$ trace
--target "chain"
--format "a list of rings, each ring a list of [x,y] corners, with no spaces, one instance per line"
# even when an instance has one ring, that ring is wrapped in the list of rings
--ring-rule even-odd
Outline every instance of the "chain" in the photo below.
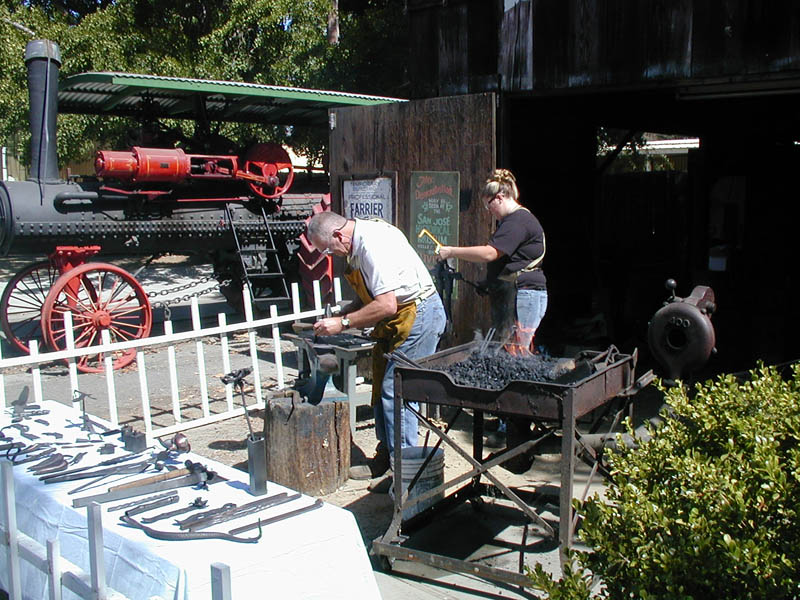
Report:
[[[226,280],[215,284],[205,289],[196,291],[172,298],[155,301],[151,303],[151,308],[163,308],[164,312],[164,318],[168,321],[171,317],[171,312],[169,305],[188,302],[194,297],[199,297],[217,291],[223,286],[230,285],[230,280]],[[174,294],[197,286],[208,282],[216,278],[212,276],[206,276],[198,280],[169,289],[165,289],[154,292],[147,292],[148,298],[152,298]]]
[[[201,279],[177,286],[170,289],[164,289],[157,291],[147,292],[148,298],[153,298],[159,296],[165,296],[180,292],[198,286],[215,278],[212,276],[203,276]],[[218,289],[219,285],[217,285],[204,291],[190,295],[186,295],[185,298],[190,298],[193,296],[205,294]]]

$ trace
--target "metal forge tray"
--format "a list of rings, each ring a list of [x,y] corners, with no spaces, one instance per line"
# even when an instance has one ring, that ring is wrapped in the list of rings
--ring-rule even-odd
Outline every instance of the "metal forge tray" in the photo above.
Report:
[[[395,374],[395,432],[394,473],[402,473],[399,424],[401,403],[416,402],[473,410],[473,456],[463,449],[448,435],[449,427],[443,431],[418,411],[414,411],[420,422],[439,438],[437,446],[443,442],[472,465],[471,470],[411,499],[397,476],[394,482],[394,512],[392,522],[385,534],[373,542],[372,549],[386,564],[395,559],[418,562],[452,571],[469,573],[486,579],[530,587],[531,581],[522,573],[402,547],[407,531],[431,521],[431,517],[478,496],[500,493],[517,505],[526,516],[543,530],[542,537],[558,539],[562,561],[565,552],[572,544],[575,521],[572,502],[577,443],[576,419],[602,406],[619,396],[630,396],[653,377],[649,374],[636,382],[634,376],[637,354],[621,354],[613,345],[604,351],[584,351],[577,356],[575,369],[550,382],[514,380],[497,390],[457,384],[442,368],[464,360],[481,344],[474,342],[442,351],[415,362],[415,366],[397,362]],[[557,531],[547,523],[513,490],[505,485],[490,471],[510,458],[536,446],[543,438],[529,441],[492,457],[483,458],[483,413],[553,422],[552,430],[561,430],[561,472],[559,496],[559,519]],[[403,522],[403,511],[417,503],[452,488],[464,481],[469,482],[408,521]],[[486,478],[491,484],[482,483],[481,478]],[[524,554],[524,533],[521,547]],[[408,486],[413,489],[414,479]]]
[[[402,386],[402,396],[405,401],[439,404],[483,411],[504,416],[517,416],[558,420],[563,418],[564,404],[569,404],[575,418],[581,417],[629,389],[634,383],[636,355],[620,354],[614,346],[604,351],[583,351],[575,358],[576,368],[558,378],[561,382],[548,382],[517,380],[510,382],[500,390],[495,390],[457,384],[449,374],[439,369],[465,360],[480,343],[474,342],[439,352],[415,362],[422,368],[397,365],[396,380]],[[494,344],[489,347],[497,349],[500,344]]]

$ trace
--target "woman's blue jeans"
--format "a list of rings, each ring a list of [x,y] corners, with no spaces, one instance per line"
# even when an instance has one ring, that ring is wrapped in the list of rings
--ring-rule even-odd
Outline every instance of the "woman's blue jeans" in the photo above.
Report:
[[[528,349],[533,350],[530,346],[536,332],[546,312],[548,301],[548,295],[546,290],[524,289],[518,289],[516,296],[516,307],[518,332],[517,339],[521,346]]]
[[[436,292],[416,306],[416,317],[409,336],[398,349],[412,359],[425,357],[433,354],[445,329],[446,315],[440,296]],[[394,382],[395,362],[389,359],[383,380],[381,391],[381,402],[374,407],[376,437],[386,444],[391,456],[394,448]],[[416,415],[402,406],[401,437],[401,448],[418,446],[418,424]],[[415,410],[419,410],[418,403],[409,403]]]

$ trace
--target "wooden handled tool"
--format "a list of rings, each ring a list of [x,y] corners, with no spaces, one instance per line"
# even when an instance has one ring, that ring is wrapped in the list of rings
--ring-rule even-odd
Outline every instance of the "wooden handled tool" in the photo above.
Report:
[[[192,472],[187,468],[180,468],[182,469],[177,469],[142,479],[115,486],[109,488],[108,491],[112,492],[124,489],[128,489],[139,486],[175,478],[190,474]]]
[[[426,236],[430,238],[434,242],[436,246],[434,251],[435,255],[439,253],[439,250],[442,245],[427,229],[428,228],[423,228],[418,235],[418,239]]]

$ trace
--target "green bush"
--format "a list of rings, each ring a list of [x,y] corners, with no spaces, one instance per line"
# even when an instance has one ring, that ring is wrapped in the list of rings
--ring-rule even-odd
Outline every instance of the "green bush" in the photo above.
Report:
[[[604,499],[595,496],[576,506],[584,518],[578,537],[592,550],[575,554],[577,566],[571,566],[560,582],[547,581],[540,573],[530,573],[536,585],[554,597],[586,598],[587,571],[603,583],[598,597],[655,599],[712,598],[800,598],[800,366],[794,365],[786,380],[773,368],[759,366],[744,383],[729,375],[695,386],[693,395],[681,386],[664,391],[672,413],[655,432],[652,440],[635,449],[612,451],[608,458],[613,478]],[[571,596],[563,593],[568,589],[576,590]]]

